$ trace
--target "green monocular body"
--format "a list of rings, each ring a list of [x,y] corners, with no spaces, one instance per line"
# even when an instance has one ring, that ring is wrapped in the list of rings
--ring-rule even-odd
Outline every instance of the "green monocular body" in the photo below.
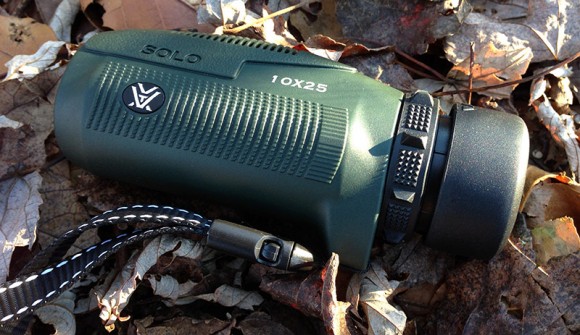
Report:
[[[428,243],[453,251],[449,245],[458,245],[458,252],[478,257],[491,257],[503,245],[511,227],[521,192],[527,152],[526,129],[516,117],[487,111],[469,111],[470,106],[458,106],[449,118],[439,118],[438,101],[423,92],[407,95],[358,73],[353,68],[306,53],[245,38],[164,31],[124,31],[98,34],[81,48],[70,63],[60,85],[55,109],[55,127],[59,146],[72,162],[100,175],[172,193],[202,195],[238,207],[271,214],[280,221],[269,228],[295,240],[323,256],[336,251],[343,265],[361,270],[367,266],[373,240],[378,229],[389,242],[398,242],[416,229],[426,233]],[[508,129],[516,150],[498,154],[497,144],[484,140],[471,145],[473,136],[495,137],[497,127]],[[474,185],[464,170],[480,170],[483,155],[496,155],[486,158],[483,175],[477,171]],[[474,148],[478,151],[452,165],[453,156]],[[472,201],[461,199],[461,192],[476,193]],[[472,223],[465,213],[485,215]],[[451,233],[446,234],[447,214],[451,216]],[[478,236],[475,240],[458,234],[463,231]],[[491,207],[499,214],[487,214]],[[449,208],[466,206],[455,211]]]

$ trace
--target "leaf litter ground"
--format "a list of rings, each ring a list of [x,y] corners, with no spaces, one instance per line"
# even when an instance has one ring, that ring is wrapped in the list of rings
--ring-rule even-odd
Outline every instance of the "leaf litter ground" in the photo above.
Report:
[[[139,28],[164,29],[196,29],[206,32],[229,32],[307,50],[357,67],[362,73],[407,92],[421,87],[441,97],[446,107],[455,102],[466,102],[521,115],[530,130],[531,162],[542,169],[530,167],[520,218],[506,248],[490,261],[465,260],[424,247],[419,236],[397,246],[377,245],[368,272],[356,275],[339,269],[339,257],[333,256],[324,268],[305,274],[287,274],[207,250],[188,258],[179,252],[190,242],[168,241],[164,250],[154,240],[145,247],[119,253],[106,267],[108,275],[95,273],[80,287],[39,313],[40,318],[63,333],[106,332],[97,321],[99,312],[110,330],[128,334],[347,334],[435,334],[490,333],[563,334],[580,332],[578,211],[580,200],[578,153],[580,46],[580,4],[564,0],[458,1],[295,1],[195,1],[40,0],[7,2],[0,17],[3,64],[12,58],[10,79],[0,83],[0,187],[2,206],[0,225],[4,246],[2,276],[14,276],[37,249],[46,246],[53,238],[103,210],[134,203],[160,203],[198,210],[210,216],[240,221],[244,215],[216,204],[174,197],[98,178],[63,161],[51,131],[55,87],[77,43],[101,30]],[[119,227],[84,236],[75,248],[86,246],[126,229]],[[147,257],[147,269],[135,274],[136,259],[154,249],[170,252]],[[297,9],[271,17],[267,15],[293,5]],[[31,333],[40,335],[48,330],[36,324]],[[43,49],[45,42],[59,40],[56,47]],[[559,63],[558,69],[535,75]],[[250,23],[250,28],[242,31],[235,27]]]

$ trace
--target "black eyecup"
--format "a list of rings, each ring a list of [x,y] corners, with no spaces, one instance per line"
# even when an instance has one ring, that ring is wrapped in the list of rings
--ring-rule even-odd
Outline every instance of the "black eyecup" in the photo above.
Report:
[[[434,248],[465,256],[483,259],[489,259],[499,252],[507,241],[515,221],[523,190],[529,151],[529,141],[527,128],[522,120],[514,115],[463,105],[455,105],[450,116],[454,121],[445,170],[443,174],[434,212],[426,236],[425,243]]]

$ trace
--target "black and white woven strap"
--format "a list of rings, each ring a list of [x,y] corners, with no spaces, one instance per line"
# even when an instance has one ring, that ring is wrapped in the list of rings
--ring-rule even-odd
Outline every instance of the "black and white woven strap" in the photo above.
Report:
[[[122,207],[102,214],[81,225],[77,229],[67,232],[53,243],[39,255],[39,259],[34,261],[34,267],[46,262],[52,265],[0,285],[0,325],[13,324],[15,320],[23,318],[38,308],[54,299],[62,292],[70,288],[81,278],[111,255],[124,247],[143,240],[164,234],[192,234],[203,237],[207,235],[211,222],[197,214],[169,207],[151,206]],[[114,238],[103,241],[65,259],[57,262],[51,261],[60,254],[59,260],[80,234],[89,229],[123,222],[132,223],[146,222],[158,225],[156,227],[135,231],[131,233],[118,235]]]

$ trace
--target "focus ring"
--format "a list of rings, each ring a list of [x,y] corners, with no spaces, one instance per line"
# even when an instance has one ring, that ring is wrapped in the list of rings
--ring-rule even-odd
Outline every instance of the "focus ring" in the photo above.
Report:
[[[391,243],[398,243],[408,234],[413,231],[420,210],[421,200],[425,187],[430,160],[436,136],[439,106],[438,101],[432,98],[427,92],[420,91],[406,95],[401,112],[397,133],[394,139],[393,149],[387,177],[383,203],[383,217],[382,222],[385,241]]]

